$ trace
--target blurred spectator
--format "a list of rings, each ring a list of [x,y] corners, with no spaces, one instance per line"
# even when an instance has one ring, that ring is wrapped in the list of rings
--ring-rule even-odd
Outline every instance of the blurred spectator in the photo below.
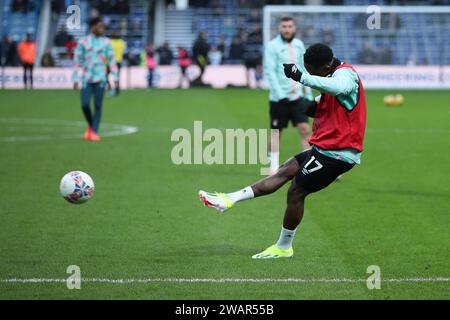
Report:
[[[41,66],[44,67],[54,67],[55,65],[54,59],[53,58],[51,54],[51,50],[47,48],[43,55],[41,59]]]
[[[36,51],[36,45],[32,38],[30,33],[27,33],[24,41],[20,43],[18,48],[18,52],[24,71],[23,80],[25,89],[29,88],[28,87],[28,75],[30,82],[30,88],[33,89],[33,69],[35,61]]]
[[[130,7],[129,2],[128,0],[117,0],[117,1],[114,8],[115,10],[115,14],[127,15],[130,11]]]
[[[27,12],[31,12],[35,10],[36,9],[36,5],[35,0],[27,0],[26,2],[27,8]]]
[[[237,36],[233,38],[233,41],[230,47],[228,58],[230,60],[234,63],[241,63],[241,62],[243,58],[244,51],[244,47],[239,37],[238,38]]]
[[[14,12],[26,13],[28,8],[26,0],[13,0],[11,4],[11,10]]]
[[[239,37],[239,38],[242,43],[245,43],[247,39],[247,35],[245,29],[243,27],[239,27],[237,30],[236,36]]]
[[[127,32],[128,26],[128,22],[126,18],[122,18],[119,23],[120,33],[120,34],[122,37],[127,35],[129,33]]]
[[[141,52],[140,52],[135,49],[131,49],[130,51],[129,49],[127,56],[126,55],[126,59],[128,62],[129,66],[136,66],[141,65]]]
[[[389,23],[388,23],[390,31],[391,30],[397,30],[401,28],[401,23],[400,18],[397,13],[389,13]]]
[[[223,35],[221,35],[218,40],[217,47],[217,49],[221,52],[222,56],[223,59],[225,56],[225,40]]]
[[[406,65],[410,66],[414,66],[417,65],[417,59],[415,54],[413,53],[411,53],[406,63]]]
[[[69,35],[66,30],[65,26],[62,26],[61,28],[56,34],[54,38],[54,45],[58,47],[64,47],[66,43],[69,39],[70,38]]]
[[[100,13],[98,9],[96,8],[91,8],[89,15],[90,19],[91,18],[99,17],[100,15]]]
[[[361,64],[375,64],[376,62],[376,53],[373,47],[370,43],[366,43],[363,49],[360,51],[358,61]]]
[[[192,61],[189,56],[188,51],[183,47],[178,47],[178,63],[180,67],[181,71],[181,75],[180,80],[179,87],[182,88],[183,80],[187,79],[188,83],[189,82],[189,78],[188,78],[186,73],[187,69],[191,63]]]
[[[65,5],[65,1],[63,0],[52,0],[51,3],[51,9],[53,13],[57,13],[58,14],[65,10],[66,9]]]
[[[25,14],[25,13],[30,12],[35,10],[37,6],[36,5],[35,0],[13,0],[11,3],[11,9],[13,12],[17,12]],[[0,2],[3,6],[3,2],[1,0]]]
[[[222,61],[222,54],[220,50],[219,51],[217,47],[212,47],[208,53],[208,61],[209,61],[211,65],[220,65]]]
[[[67,40],[64,45],[64,46],[67,50],[68,57],[71,59],[73,59],[74,55],[74,52],[76,48],[77,44],[77,43],[72,35],[69,35],[69,36]]]
[[[368,15],[365,13],[359,13],[355,15],[353,21],[353,27],[356,29],[367,29],[367,21]]]
[[[4,65],[7,66],[17,66],[20,64],[17,47],[17,42],[6,35],[3,39],[2,48],[3,46],[4,61]]]
[[[147,80],[148,82],[148,88],[152,88],[153,86],[154,70],[156,67],[156,63],[154,50],[153,45],[152,43],[148,43],[148,44],[145,50],[145,57],[146,65],[148,72]]]
[[[7,38],[8,37],[4,36],[1,41],[0,44],[0,66],[4,66],[6,61],[6,51],[8,43]]]
[[[249,16],[247,18],[247,23],[250,24],[260,24],[261,22],[260,10],[256,9],[252,9]]]
[[[247,38],[247,42],[244,47],[244,63],[247,70],[247,85],[250,85],[250,71],[253,69],[256,75],[257,70],[261,70],[262,62],[262,55],[261,51],[262,47],[262,33],[261,28],[258,24],[254,25],[252,30],[249,34]]]
[[[173,57],[173,53],[169,46],[168,42],[165,42],[162,47],[159,48],[158,47],[157,52],[159,56],[159,65],[171,65],[172,63]]]
[[[379,64],[386,65],[392,64],[392,52],[390,48],[388,47],[384,47],[380,49],[379,58]]]
[[[110,0],[100,0],[100,2],[96,7],[98,10],[100,14],[104,15],[108,14],[112,14],[113,12],[113,7]]]
[[[200,70],[200,74],[198,78],[194,81],[199,84],[202,84],[202,77],[205,69],[208,62],[208,53],[210,49],[210,46],[207,41],[207,34],[204,32],[200,32],[193,46],[193,56],[195,63],[199,66]]]
[[[4,51],[4,46],[3,39],[0,43],[0,66],[3,66],[4,64],[4,59],[5,61],[4,56],[5,56]]]
[[[189,3],[190,6],[197,8],[202,8],[207,7],[208,3],[208,0],[190,0]]]
[[[323,38],[322,42],[327,45],[330,46],[332,46],[334,42],[334,36],[333,29],[330,27],[325,27],[322,32]]]

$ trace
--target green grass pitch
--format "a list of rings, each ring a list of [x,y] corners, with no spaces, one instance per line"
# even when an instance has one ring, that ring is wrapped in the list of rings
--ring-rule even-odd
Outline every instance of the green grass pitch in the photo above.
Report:
[[[40,298],[53,299],[370,299],[450,299],[450,113],[448,91],[404,91],[405,103],[403,107],[385,107],[381,101],[388,91],[367,91],[368,123],[362,163],[344,176],[343,180],[307,198],[305,215],[294,242],[295,256],[292,260],[254,261],[250,256],[274,243],[278,237],[284,209],[287,186],[270,196],[241,203],[223,215],[203,206],[197,199],[198,189],[229,192],[245,186],[260,178],[258,165],[174,165],[171,161],[171,131],[176,128],[193,129],[193,120],[203,120],[203,128],[266,128],[268,124],[267,91],[240,89],[194,89],[178,90],[125,91],[117,98],[105,97],[103,133],[111,131],[111,123],[138,127],[138,133],[103,138],[99,144],[68,137],[82,134],[84,128],[78,125],[82,118],[78,93],[71,91],[0,91],[0,299]],[[7,279],[66,279],[68,265],[79,265],[83,278],[124,279],[244,279],[244,282],[149,282],[137,283],[83,282],[80,290],[68,290],[65,282],[20,283],[3,281]],[[58,188],[60,179],[66,172],[76,169],[88,172],[97,184],[94,199],[83,205],[72,205],[61,199]],[[291,127],[281,138],[281,161],[298,152],[298,135]],[[371,264],[381,268],[381,290],[369,290],[364,281],[369,275],[366,271]],[[271,279],[289,279],[312,280],[307,282],[267,282]],[[262,282],[248,282],[250,279],[270,279]],[[353,283],[344,279],[363,279]],[[320,279],[337,280],[321,283]]]

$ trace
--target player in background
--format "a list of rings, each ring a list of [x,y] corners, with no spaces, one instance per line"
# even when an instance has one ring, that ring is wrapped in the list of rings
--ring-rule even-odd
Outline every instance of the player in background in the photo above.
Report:
[[[107,80],[107,67],[106,63],[108,63],[115,83],[115,87],[118,88],[118,74],[116,62],[109,38],[104,36],[105,27],[101,19],[97,17],[91,19],[89,24],[90,28],[90,34],[80,39],[75,52],[75,69],[73,74],[74,88],[76,91],[81,81],[81,104],[84,115],[88,124],[88,127],[84,134],[84,140],[100,141],[100,137],[98,134],[102,111],[103,96]],[[95,111],[92,116],[90,105],[90,101],[93,95],[94,101]]]
[[[304,54],[304,66],[309,73],[304,73],[294,64],[284,64],[284,74],[291,79],[302,84],[318,90],[322,93],[318,99],[309,103],[306,113],[314,118],[312,136],[308,139],[312,148],[302,152],[286,161],[276,174],[265,178],[248,187],[232,193],[210,193],[203,191],[199,191],[200,200],[206,205],[222,212],[234,206],[237,202],[273,193],[289,181],[292,181],[287,196],[287,204],[280,236],[276,243],[260,253],[253,255],[253,259],[277,258],[293,256],[292,242],[297,228],[303,217],[305,198],[310,194],[325,188],[335,180],[337,176],[353,168],[355,164],[359,164],[362,151],[366,120],[366,104],[364,91],[362,83],[353,66],[342,62],[334,58],[331,48],[323,44],[316,44],[309,47]]]
[[[123,58],[127,45],[125,41],[119,37],[119,35],[115,32],[114,31],[111,35],[111,45],[113,49],[114,55],[116,61],[117,67],[117,74],[118,80],[115,92],[115,95],[118,95],[120,92],[120,75]]]
[[[18,54],[22,64],[24,72],[23,77],[24,84],[24,88],[27,89],[28,87],[28,76],[30,81],[30,89],[33,89],[33,69],[35,61],[36,53],[36,43],[32,39],[31,33],[26,33],[25,40],[20,43],[18,47]]]
[[[191,58],[190,58],[187,50],[183,47],[179,46],[178,51],[177,58],[181,73],[180,78],[179,84],[179,88],[183,88],[183,81],[187,82],[189,85],[190,81],[187,75],[187,69],[190,65],[192,62]]]
[[[279,167],[279,143],[282,130],[288,126],[289,120],[297,129],[300,136],[300,151],[305,150],[309,148],[308,139],[310,132],[310,128],[308,118],[304,113],[305,106],[308,100],[313,100],[311,89],[291,79],[285,77],[283,69],[283,63],[290,63],[298,65],[300,70],[304,72],[303,60],[303,56],[305,49],[303,42],[299,39],[295,38],[296,28],[293,18],[285,16],[280,19],[279,26],[279,34],[266,45],[264,56],[264,75],[268,82],[270,90],[269,100],[270,110],[270,121],[271,129],[277,129],[271,133],[269,149],[270,170],[270,174],[275,174]]]

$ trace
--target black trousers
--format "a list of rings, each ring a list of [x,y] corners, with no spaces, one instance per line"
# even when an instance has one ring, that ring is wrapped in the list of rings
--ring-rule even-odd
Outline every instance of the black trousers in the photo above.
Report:
[[[24,63],[23,62],[23,67],[24,71],[23,75],[23,79],[25,87],[26,89],[27,87],[28,82],[28,78],[29,76],[30,84],[30,88],[33,88],[33,70],[34,64]]]

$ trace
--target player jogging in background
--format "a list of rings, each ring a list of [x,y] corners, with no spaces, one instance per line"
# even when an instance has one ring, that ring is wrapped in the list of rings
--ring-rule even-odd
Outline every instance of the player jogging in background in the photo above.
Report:
[[[118,95],[120,92],[120,73],[124,54],[127,47],[127,45],[125,41],[119,37],[119,35],[115,32],[114,31],[111,35],[111,45],[113,49],[114,54],[117,66],[117,84],[115,92],[115,95]]]
[[[107,67],[106,63],[108,63],[117,89],[118,85],[118,74],[116,62],[109,38],[104,36],[104,25],[101,19],[97,17],[92,19],[89,24],[91,32],[85,37],[79,40],[75,53],[75,68],[73,76],[74,88],[77,91],[79,82],[81,82],[81,101],[82,109],[88,125],[88,127],[84,134],[84,140],[99,141],[100,137],[98,134],[102,111],[103,96],[107,80]],[[95,111],[92,116],[90,105],[90,101],[93,96]]]
[[[303,56],[305,49],[303,42],[295,37],[296,27],[293,18],[285,16],[280,19],[279,26],[279,30],[280,34],[270,41],[265,48],[264,59],[264,75],[268,82],[270,90],[269,102],[270,108],[270,121],[271,129],[277,129],[271,133],[269,150],[270,170],[270,174],[275,174],[279,167],[279,142],[282,130],[287,127],[290,120],[297,129],[300,135],[300,151],[305,150],[309,148],[308,139],[310,132],[310,127],[308,122],[308,118],[304,113],[306,105],[307,99],[313,100],[311,89],[304,86],[298,82],[285,77],[283,69],[283,63],[290,63],[298,65],[301,71],[305,71],[303,64]]]
[[[210,193],[203,191],[199,192],[200,200],[206,205],[222,212],[233,207],[236,202],[273,193],[289,181],[292,181],[287,196],[287,204],[280,236],[276,243],[260,253],[254,255],[253,259],[280,258],[293,256],[292,244],[296,230],[303,217],[305,198],[310,194],[325,188],[335,180],[337,176],[353,168],[355,164],[359,164],[363,146],[363,142],[366,123],[366,103],[363,85],[353,66],[342,62],[334,58],[331,48],[323,44],[316,44],[309,47],[304,54],[304,65],[309,74],[301,72],[295,64],[284,64],[284,72],[287,77],[306,86],[319,90],[321,94],[316,101],[309,103],[306,113],[314,118],[312,136],[308,139],[312,148],[302,152],[286,161],[276,174],[261,180],[241,190],[231,193]]]

